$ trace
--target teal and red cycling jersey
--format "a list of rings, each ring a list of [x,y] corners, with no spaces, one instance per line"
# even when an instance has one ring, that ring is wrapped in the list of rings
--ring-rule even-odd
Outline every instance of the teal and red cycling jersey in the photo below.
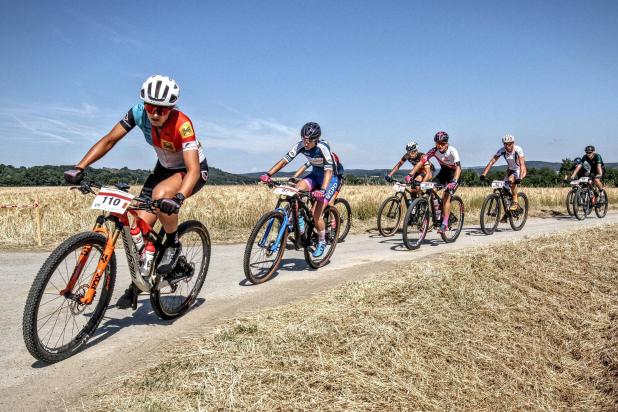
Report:
[[[197,150],[200,163],[206,159],[201,144],[196,138],[193,126],[191,120],[183,113],[175,109],[172,110],[167,120],[161,128],[153,127],[147,116],[143,102],[139,102],[131,108],[120,122],[121,126],[128,132],[137,126],[141,129],[147,142],[155,148],[160,165],[168,169],[182,169],[186,168],[184,163],[183,152],[191,150]]]

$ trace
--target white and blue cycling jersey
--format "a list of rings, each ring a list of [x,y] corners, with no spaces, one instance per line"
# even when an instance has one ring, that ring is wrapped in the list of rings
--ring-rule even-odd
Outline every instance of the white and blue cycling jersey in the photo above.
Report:
[[[328,144],[323,141],[318,141],[317,145],[312,149],[306,150],[302,140],[292,147],[288,153],[282,159],[289,163],[297,156],[300,154],[304,154],[308,160],[307,164],[312,166],[311,176],[312,175],[321,180],[324,176],[324,171],[327,170],[336,171],[336,166],[335,161]]]

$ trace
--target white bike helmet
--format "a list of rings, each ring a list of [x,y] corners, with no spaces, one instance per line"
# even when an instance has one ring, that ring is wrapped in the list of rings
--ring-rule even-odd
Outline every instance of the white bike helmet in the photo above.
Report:
[[[418,149],[418,144],[414,141],[410,141],[406,146],[406,150],[407,152],[412,151],[414,151]]]
[[[179,88],[176,82],[172,79],[166,76],[160,75],[155,75],[148,78],[143,84],[141,90],[141,99],[146,103],[159,106],[171,107],[176,105],[179,97]]]
[[[503,136],[502,141],[504,143],[514,143],[515,139],[513,135],[507,134]]]

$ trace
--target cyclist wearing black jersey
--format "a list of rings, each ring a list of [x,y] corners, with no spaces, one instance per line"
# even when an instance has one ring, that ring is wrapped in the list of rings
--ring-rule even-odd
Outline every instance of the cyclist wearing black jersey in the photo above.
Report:
[[[408,161],[414,168],[421,160],[421,159],[425,154],[419,151],[418,145],[415,141],[411,141],[406,146],[406,152],[388,174],[384,177],[387,182],[392,182],[393,180],[392,176]],[[424,164],[422,169],[417,172],[414,176],[406,175],[406,181],[416,180],[418,182],[425,182],[432,178],[432,173],[435,169],[432,163],[428,162]],[[414,188],[410,190],[415,194],[418,192],[419,188]]]
[[[571,179],[575,179],[576,175],[583,169],[581,168],[587,169],[586,165],[590,167],[590,177],[594,182],[595,186],[599,189],[603,188],[602,182],[601,180],[604,173],[605,168],[604,163],[600,154],[596,153],[594,146],[590,145],[585,147],[585,155],[582,159],[582,164],[576,166],[574,171],[571,176]]]

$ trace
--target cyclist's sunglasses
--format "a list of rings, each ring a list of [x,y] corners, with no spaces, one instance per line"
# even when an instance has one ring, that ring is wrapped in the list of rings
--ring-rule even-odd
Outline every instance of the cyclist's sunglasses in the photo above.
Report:
[[[145,103],[144,106],[145,109],[149,114],[153,115],[157,114],[162,117],[168,115],[173,108],[169,107],[165,107],[157,106]]]
[[[515,143],[511,142],[507,142],[509,143],[503,143],[504,146],[511,146]]]
[[[588,151],[584,153],[588,154],[592,154],[595,152],[591,151]]]

